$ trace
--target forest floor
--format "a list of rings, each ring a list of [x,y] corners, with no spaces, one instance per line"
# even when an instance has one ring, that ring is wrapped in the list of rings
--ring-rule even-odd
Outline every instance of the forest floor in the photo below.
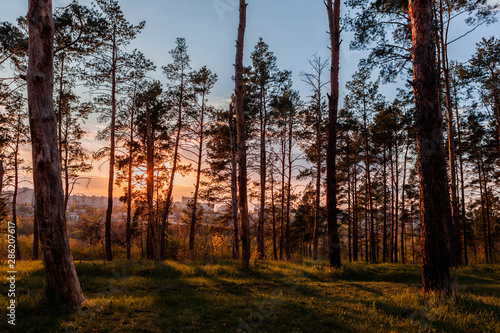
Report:
[[[18,275],[16,281],[17,294],[16,325],[14,330],[7,322],[6,316],[0,321],[0,332],[16,331],[21,332],[229,332],[492,332],[500,332],[500,265],[483,265],[458,268],[452,271],[454,292],[451,297],[423,296],[421,290],[420,267],[400,264],[345,264],[341,270],[331,271],[325,262],[302,261],[289,263],[268,261],[256,263],[249,272],[243,274],[237,261],[208,262],[204,263],[166,261],[161,263],[120,261],[111,263],[95,262],[75,262],[86,300],[81,312],[68,313],[58,301],[44,299],[44,276],[42,263],[26,261],[17,263]],[[6,314],[8,284],[4,281],[0,286],[0,306]],[[0,266],[3,272],[8,272],[4,262]]]

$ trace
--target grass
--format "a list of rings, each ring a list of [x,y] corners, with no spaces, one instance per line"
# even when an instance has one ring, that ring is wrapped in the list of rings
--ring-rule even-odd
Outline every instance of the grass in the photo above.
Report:
[[[331,271],[325,262],[278,262],[266,261],[255,264],[248,273],[240,271],[238,262],[226,261],[202,263],[166,261],[161,263],[120,261],[111,263],[97,262],[77,262],[76,267],[86,299],[82,311],[70,313],[56,300],[44,299],[44,274],[41,262],[18,262],[16,325],[14,329],[3,318],[0,324],[0,332],[264,332],[500,332],[500,266],[473,266],[456,269],[452,273],[455,292],[451,297],[423,296],[421,292],[419,267],[389,264],[345,264],[340,271]],[[6,309],[8,285],[4,282],[0,287],[0,307]],[[2,270],[7,271],[7,266],[3,263]]]

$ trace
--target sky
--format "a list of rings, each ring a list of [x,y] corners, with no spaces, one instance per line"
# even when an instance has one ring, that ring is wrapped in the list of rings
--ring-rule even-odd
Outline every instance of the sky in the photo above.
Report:
[[[238,0],[121,0],[120,3],[127,19],[134,24],[146,20],[145,29],[129,47],[130,52],[136,47],[157,65],[157,72],[151,74],[151,78],[165,82],[160,67],[172,62],[168,51],[174,48],[176,37],[186,37],[192,68],[197,69],[205,65],[218,75],[219,79],[210,96],[210,102],[217,107],[227,107],[229,99],[234,89],[234,85],[231,78],[234,73],[235,44],[238,20]],[[329,53],[329,36],[327,32],[328,24],[325,6],[322,0],[248,0],[246,37],[245,42],[245,66],[250,64],[249,56],[261,36],[277,57],[277,67],[293,71],[294,88],[300,91],[303,98],[307,99],[308,93],[307,88],[300,78],[300,73],[309,71],[309,60],[315,54],[327,60]],[[449,54],[451,60],[466,61],[475,52],[475,44],[482,37],[499,36],[500,24],[496,23],[487,27],[481,27],[458,42],[450,45]],[[356,70],[360,59],[367,56],[367,52],[349,50],[349,43],[352,38],[352,32],[342,31],[340,92],[343,97],[346,93],[345,84]],[[102,195],[106,195],[107,179],[107,164],[95,163],[95,169],[88,175],[92,180],[88,187],[79,185],[75,193]],[[0,0],[0,20],[14,21],[17,17],[26,15],[28,0]],[[84,140],[84,146],[94,148],[107,143],[95,141],[95,135],[102,126],[92,117],[84,126],[88,133]],[[189,196],[194,187],[194,177],[177,178],[174,193],[174,200],[179,200],[183,196]],[[459,21],[451,29],[450,40],[466,31],[465,23]],[[394,97],[395,86],[381,86],[381,93],[387,95],[389,100]],[[71,0],[52,0],[55,7],[67,5]],[[90,4],[89,0],[79,0],[83,4]],[[347,9],[343,8],[340,15],[346,15]],[[26,160],[30,160],[28,151],[25,150]],[[117,188],[116,195],[122,192]]]

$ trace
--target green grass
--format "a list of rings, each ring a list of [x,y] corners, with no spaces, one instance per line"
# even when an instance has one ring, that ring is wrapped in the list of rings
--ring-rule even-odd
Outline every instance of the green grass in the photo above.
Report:
[[[44,299],[44,275],[41,262],[18,262],[17,298],[17,317],[15,329],[6,324],[6,316],[0,322],[0,332],[15,331],[24,332],[247,332],[500,332],[500,266],[475,266],[460,268],[452,272],[455,292],[452,297],[423,296],[421,292],[419,267],[387,264],[346,264],[340,271],[331,271],[325,263],[308,261],[286,263],[266,261],[255,264],[249,272],[243,273],[235,261],[201,263],[168,261],[160,263],[119,261],[111,263],[78,262],[76,266],[87,302],[81,311],[69,314],[57,300]],[[7,283],[0,285],[0,306],[5,310],[7,302]],[[8,270],[4,263],[1,267],[4,272]]]

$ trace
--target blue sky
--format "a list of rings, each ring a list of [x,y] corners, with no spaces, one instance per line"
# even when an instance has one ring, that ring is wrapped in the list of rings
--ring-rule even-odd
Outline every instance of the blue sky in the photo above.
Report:
[[[127,17],[133,24],[145,19],[147,25],[141,35],[130,45],[130,49],[138,48],[160,68],[171,61],[168,51],[174,47],[176,37],[186,37],[194,69],[206,65],[219,76],[219,81],[215,87],[211,98],[212,102],[220,106],[224,105],[234,89],[232,81],[238,11],[237,0],[121,0],[120,4]],[[307,97],[307,90],[300,78],[300,73],[309,70],[308,61],[315,53],[327,59],[329,52],[328,48],[327,17],[323,0],[249,0],[245,55],[245,65],[249,64],[249,56],[259,37],[263,37],[277,57],[279,68],[292,70],[296,89],[300,90],[303,97]],[[450,47],[450,58],[454,60],[466,61],[474,51],[475,42],[483,36],[498,35],[500,24],[496,23],[488,27],[482,27]],[[352,51],[348,47],[352,34],[344,31],[341,55],[341,94],[345,93],[344,85],[356,69],[360,58],[364,57],[367,53]],[[28,1],[20,0],[0,0],[2,9],[0,19],[14,21],[16,17],[25,15]],[[465,23],[457,21],[451,30],[450,40],[466,30]],[[64,6],[71,0],[53,0],[54,6]],[[393,87],[383,87],[382,91],[392,96]],[[162,80],[161,69],[151,77]],[[89,4],[90,0],[80,0],[84,4]],[[348,12],[344,7],[341,14]]]
[[[121,0],[120,4],[129,21],[136,24],[142,20],[146,20],[146,27],[136,40],[129,46],[130,50],[138,48],[158,66],[158,72],[150,74],[152,78],[164,81],[160,67],[172,62],[168,52],[173,48],[177,37],[186,37],[193,69],[206,65],[220,77],[210,98],[212,103],[221,107],[227,107],[227,102],[234,88],[232,81],[238,11],[237,0]],[[258,40],[261,36],[276,56],[279,69],[293,70],[295,89],[299,89],[304,99],[309,93],[300,78],[300,73],[309,70],[308,60],[315,54],[326,59],[329,55],[326,10],[322,0],[248,0],[248,18],[245,45],[245,66],[250,64],[249,56]],[[482,37],[499,36],[499,22],[487,27],[482,27],[450,47],[449,56],[451,60],[465,61],[475,52],[475,43]],[[352,33],[343,32],[341,51],[341,76],[340,85],[341,95],[345,94],[344,83],[349,81],[359,62],[367,53],[348,50]],[[14,21],[17,17],[26,15],[28,0],[0,0],[1,8],[0,20]],[[450,40],[466,31],[466,25],[462,22],[457,21],[451,30]],[[92,144],[93,134],[98,125],[90,121],[85,127],[91,132],[86,138],[87,144]],[[387,95],[389,101],[394,97],[395,86],[383,86],[380,91]],[[54,6],[64,6],[71,0],[53,0]],[[89,0],[81,0],[81,4],[90,4]],[[348,11],[343,7],[341,16]],[[94,173],[106,173],[103,169]]]

